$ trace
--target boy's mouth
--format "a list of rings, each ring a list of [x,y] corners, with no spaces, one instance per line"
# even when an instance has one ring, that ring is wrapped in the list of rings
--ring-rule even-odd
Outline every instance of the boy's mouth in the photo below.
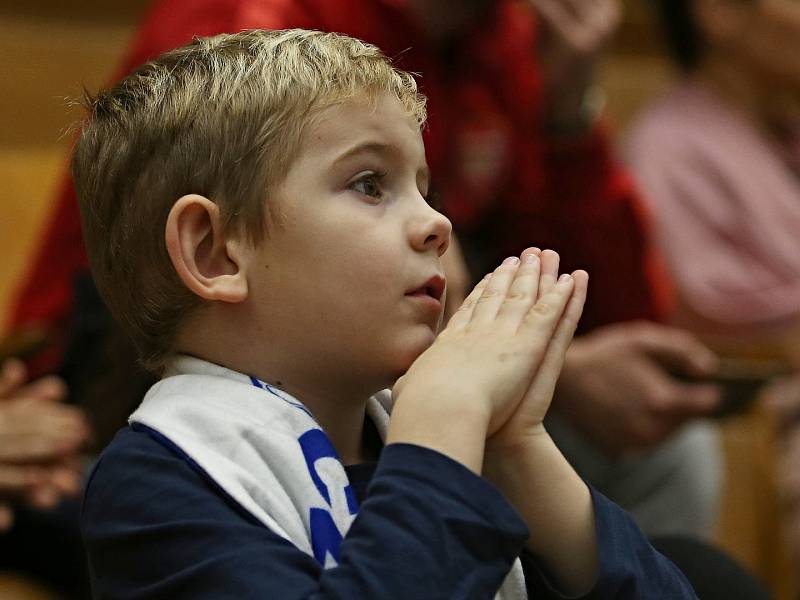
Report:
[[[406,293],[407,296],[429,296],[433,298],[437,301],[441,301],[446,285],[446,279],[438,274],[430,278],[420,286]]]

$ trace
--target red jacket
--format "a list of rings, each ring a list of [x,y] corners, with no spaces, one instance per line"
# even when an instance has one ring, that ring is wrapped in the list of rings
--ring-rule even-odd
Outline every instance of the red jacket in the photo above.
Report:
[[[483,269],[531,244],[559,251],[565,269],[584,268],[591,274],[590,293],[582,323],[583,331],[605,323],[638,318],[659,319],[669,299],[663,274],[650,246],[644,214],[630,178],[611,158],[609,146],[602,130],[570,143],[551,144],[541,132],[542,106],[541,80],[535,54],[536,30],[533,15],[524,3],[500,0],[472,34],[436,49],[419,33],[400,0],[162,0],[148,13],[119,76],[163,51],[187,43],[193,37],[245,29],[298,27],[339,31],[376,44],[402,68],[421,74],[420,86],[429,99],[429,124],[425,137],[428,160],[448,215],[468,247],[471,240],[481,240]],[[12,327],[33,321],[50,325],[56,333],[62,330],[72,308],[72,282],[75,274],[88,268],[81,240],[78,213],[71,183],[66,177],[56,207],[16,301],[11,318]]]

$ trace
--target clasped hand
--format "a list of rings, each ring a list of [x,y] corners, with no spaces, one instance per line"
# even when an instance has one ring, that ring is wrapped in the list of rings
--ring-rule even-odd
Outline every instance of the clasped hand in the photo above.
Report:
[[[397,436],[405,441],[417,442],[441,451],[479,472],[483,459],[483,445],[468,454],[457,448],[459,436],[443,437],[440,418],[446,418],[450,429],[472,425],[471,436],[479,436],[494,448],[512,447],[539,431],[550,403],[566,350],[574,332],[585,300],[588,276],[583,270],[558,276],[559,256],[554,252],[529,248],[518,258],[509,258],[476,286],[429,349],[418,358],[394,389],[396,404],[392,422],[402,429],[403,422],[415,422],[415,430],[411,437]],[[410,419],[411,414],[426,414],[427,418]]]

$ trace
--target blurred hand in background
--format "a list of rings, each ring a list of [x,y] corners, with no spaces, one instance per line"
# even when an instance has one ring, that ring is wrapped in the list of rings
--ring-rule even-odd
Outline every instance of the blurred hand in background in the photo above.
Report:
[[[664,441],[689,420],[711,414],[721,401],[720,391],[716,385],[686,382],[685,378],[712,375],[717,367],[717,358],[691,334],[685,331],[650,322],[626,322],[603,327],[574,340],[567,357],[560,381],[555,405],[562,414],[597,446],[611,456],[630,451],[647,450]]]
[[[539,17],[539,54],[544,84],[544,95],[547,117],[553,129],[560,130],[580,129],[586,120],[586,97],[594,82],[596,64],[616,32],[622,20],[623,11],[619,0],[527,0]]]
[[[45,509],[54,507],[64,496],[77,494],[81,484],[79,453],[90,439],[90,430],[82,411],[75,407],[62,404],[67,392],[65,385],[58,377],[50,376],[28,383],[27,373],[22,361],[8,358],[0,367],[0,531],[10,528],[13,522],[12,502],[25,502],[36,508]]]

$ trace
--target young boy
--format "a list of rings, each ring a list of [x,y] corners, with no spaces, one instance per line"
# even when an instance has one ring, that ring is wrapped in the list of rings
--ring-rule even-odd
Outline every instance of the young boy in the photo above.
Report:
[[[89,119],[77,144],[73,166],[87,245],[99,290],[138,345],[144,363],[163,375],[103,455],[88,484],[82,522],[96,597],[109,598],[540,598],[589,593],[598,598],[694,598],[680,571],[650,547],[623,512],[587,488],[557,451],[542,425],[564,354],[583,306],[588,276],[580,271],[558,278],[558,256],[532,248],[505,262],[480,283],[437,338],[445,284],[439,259],[449,243],[450,223],[427,203],[429,177],[420,132],[426,112],[411,75],[395,70],[376,48],[345,36],[297,30],[222,35],[167,53],[91,101]]]

